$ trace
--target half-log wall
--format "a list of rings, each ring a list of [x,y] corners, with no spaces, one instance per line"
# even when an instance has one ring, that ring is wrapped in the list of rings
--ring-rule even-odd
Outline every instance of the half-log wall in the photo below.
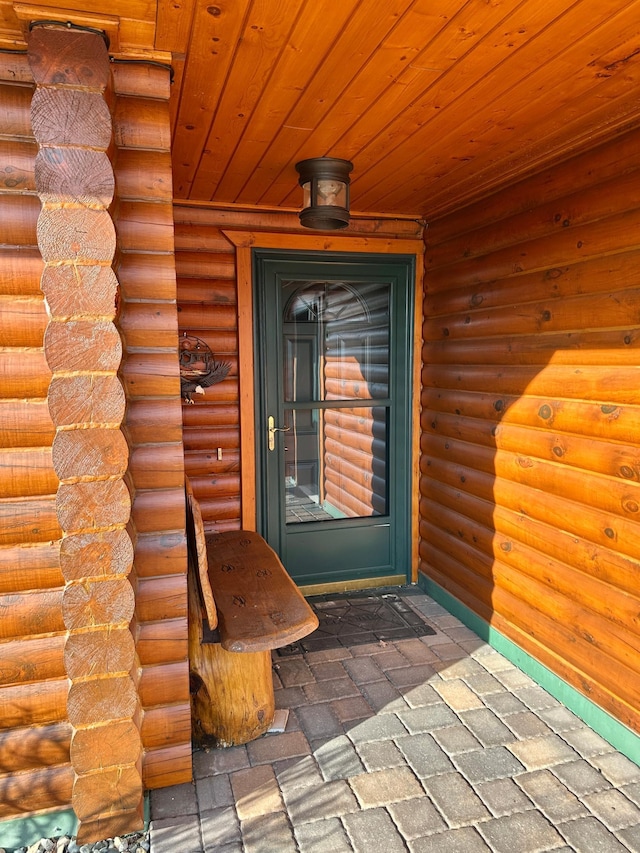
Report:
[[[640,620],[639,564],[640,542],[640,288],[640,131],[634,131],[521,183],[477,205],[430,224],[427,232],[421,472],[421,569],[428,578],[627,726],[640,732]]]
[[[130,444],[129,475],[133,499],[132,516],[135,524],[136,626],[140,699],[142,708],[143,782],[148,789],[174,784],[191,779],[191,732],[188,678],[184,472],[177,339],[176,292],[173,228],[169,117],[169,70],[124,63],[113,66],[116,94],[114,132],[117,154],[114,168],[118,198],[114,214],[119,251],[116,269],[120,285],[119,326],[125,347],[122,377],[128,401],[124,429]]]
[[[3,67],[3,81],[0,85],[0,112],[2,116],[0,205],[2,222],[2,247],[0,251],[0,342],[3,364],[0,392],[1,479],[0,483],[0,680],[0,820],[24,812],[69,804],[74,779],[69,757],[71,729],[66,712],[67,680],[63,661],[64,633],[61,605],[64,583],[59,560],[60,529],[55,508],[57,484],[50,453],[55,431],[47,408],[47,392],[51,375],[44,356],[43,339],[47,318],[40,281],[44,265],[37,247],[36,225],[41,206],[35,191],[34,166],[37,148],[31,127],[30,108],[34,87],[24,56],[16,69],[15,62]]]
[[[185,472],[189,478],[201,508],[206,528],[219,531],[241,528],[240,441],[240,420],[238,374],[238,333],[235,248],[220,232],[225,223],[225,214],[178,207],[175,211],[175,257],[178,294],[178,321],[180,334],[198,337],[210,347],[217,360],[232,364],[229,377],[207,389],[205,395],[193,394],[193,405],[183,403],[182,411]]]
[[[2,182],[0,188],[3,228],[0,252],[0,304],[3,368],[0,390],[1,479],[0,490],[0,819],[72,804],[82,821],[79,836],[103,837],[131,830],[140,822],[142,789],[191,779],[190,713],[188,687],[183,473],[169,146],[169,70],[137,65],[110,65],[100,36],[81,35],[99,42],[85,57],[85,71],[102,55],[102,74],[108,85],[104,101],[97,80],[66,79],[70,63],[55,77],[55,61],[64,51],[37,48],[45,70],[38,104],[26,57],[3,56],[0,72]],[[101,222],[108,214],[108,168],[75,170],[79,161],[98,157],[96,141],[75,134],[97,128],[82,125],[90,103],[114,126],[109,151],[117,189],[110,211],[117,241],[107,257],[109,240],[98,237],[102,225],[74,230],[73,219]],[[104,417],[104,393],[89,404],[90,392],[51,397],[50,380],[70,384],[115,379],[114,364],[127,402],[119,417]],[[119,502],[97,501],[93,521],[86,515],[81,530],[70,515],[83,507],[67,495],[119,479],[123,481],[128,523]],[[37,145],[31,124],[40,121],[40,144],[59,147],[36,168]],[[80,104],[76,123],[67,121],[73,110],[58,111],[57,96]],[[133,564],[127,550],[99,544],[114,535],[133,544]],[[112,453],[101,435],[115,437],[128,460],[123,471],[121,451]],[[84,454],[73,441],[94,438]],[[78,38],[80,34],[56,31],[55,38]],[[66,164],[58,179],[54,174],[56,162]],[[93,641],[104,636],[103,655]],[[68,287],[56,286],[70,272]],[[91,473],[82,468],[94,457]],[[132,644],[115,641],[128,634]],[[41,285],[50,304],[48,317]]]

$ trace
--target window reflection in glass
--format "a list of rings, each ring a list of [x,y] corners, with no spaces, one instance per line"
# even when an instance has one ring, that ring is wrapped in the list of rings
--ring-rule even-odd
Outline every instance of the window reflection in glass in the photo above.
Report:
[[[285,359],[285,401],[296,401],[388,398],[389,393],[388,368],[389,363],[390,289],[387,283],[283,282],[283,288],[286,301],[284,313]]]
[[[388,283],[284,281],[283,286],[284,307],[283,322],[285,425],[290,429],[285,435],[285,478],[287,502],[287,523],[387,515],[387,426],[388,422],[390,318],[390,287]],[[295,405],[323,402],[323,407]],[[385,404],[371,405],[374,400],[384,400]],[[358,401],[369,401],[369,406],[358,405]]]
[[[285,423],[289,430],[285,436],[285,475],[287,523],[345,518],[368,517],[387,514],[387,433],[388,407],[377,406],[364,408],[344,408],[293,410],[287,413]]]

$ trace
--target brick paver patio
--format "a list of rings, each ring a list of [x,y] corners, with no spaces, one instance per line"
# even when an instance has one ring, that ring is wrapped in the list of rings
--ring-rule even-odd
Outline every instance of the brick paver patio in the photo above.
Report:
[[[612,747],[528,677],[427,596],[413,594],[407,599],[437,632],[433,636],[273,658],[277,707],[290,710],[286,732],[265,736],[243,747],[194,753],[194,782],[151,793],[151,853],[408,853],[539,853],[552,850],[585,853],[640,853],[640,768]]]

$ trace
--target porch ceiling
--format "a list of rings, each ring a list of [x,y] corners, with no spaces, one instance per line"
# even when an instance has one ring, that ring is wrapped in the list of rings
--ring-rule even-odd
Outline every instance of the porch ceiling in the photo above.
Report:
[[[142,51],[166,51],[176,73],[172,93],[174,193],[177,200],[297,208],[300,197],[294,163],[306,157],[329,155],[353,160],[352,203],[353,211],[432,218],[481,197],[503,185],[640,121],[640,0],[179,0],[65,0],[70,20],[85,11],[117,18],[119,56]],[[14,2],[0,0],[0,42],[5,45],[21,38]],[[38,3],[36,18],[55,4]]]

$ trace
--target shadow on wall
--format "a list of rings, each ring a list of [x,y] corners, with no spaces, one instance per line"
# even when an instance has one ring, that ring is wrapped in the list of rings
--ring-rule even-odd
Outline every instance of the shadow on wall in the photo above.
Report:
[[[456,216],[431,224],[428,233],[423,363],[420,555],[422,572],[515,643],[631,729],[640,731],[640,691],[636,675],[639,646],[637,559],[640,552],[640,471],[638,371],[639,350],[637,269],[640,259],[630,227],[639,218],[629,193],[622,193],[620,179],[596,185],[598,166],[630,150],[634,139],[627,138],[550,170]],[[636,153],[627,165],[626,185],[640,185],[640,158]]]

